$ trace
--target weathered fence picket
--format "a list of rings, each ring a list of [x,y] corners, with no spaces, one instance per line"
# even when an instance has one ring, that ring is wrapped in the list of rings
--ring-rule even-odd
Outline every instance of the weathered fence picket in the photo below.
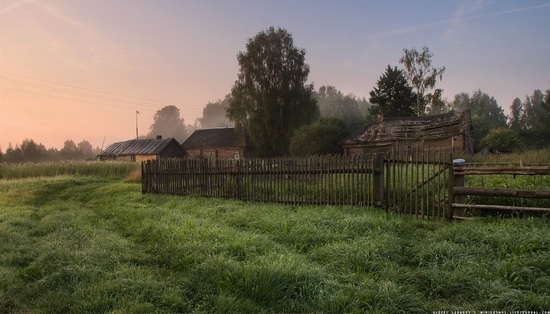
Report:
[[[293,204],[376,206],[402,214],[413,215],[423,218],[440,219],[449,217],[448,187],[450,158],[438,151],[427,152],[417,145],[406,151],[348,156],[317,156],[301,158],[245,159],[241,160],[199,159],[150,160],[142,162],[142,193],[161,193],[183,195],[196,195],[206,197],[231,198],[239,200]],[[392,159],[392,156],[400,156],[400,159]]]
[[[157,160],[144,161],[142,165],[142,193],[160,193],[184,195],[197,195],[207,197],[217,197],[266,202],[274,202],[292,204],[372,205],[374,201],[381,201],[382,197],[373,195],[373,175],[383,171],[383,156],[378,157],[378,166],[373,166],[375,158],[373,154],[357,156],[319,156],[304,158],[291,158],[231,160],[187,159]],[[383,193],[383,184],[376,187],[379,193]]]

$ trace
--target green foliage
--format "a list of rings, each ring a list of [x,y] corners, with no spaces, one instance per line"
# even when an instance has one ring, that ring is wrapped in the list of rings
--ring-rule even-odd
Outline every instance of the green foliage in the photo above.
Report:
[[[215,102],[209,102],[203,109],[202,116],[201,118],[197,118],[196,125],[201,128],[229,127],[233,127],[234,125],[226,116],[226,110],[229,106],[231,96],[229,93],[223,100],[219,100]]]
[[[319,107],[321,117],[325,117],[330,118],[330,117],[339,118],[344,121],[349,131],[350,130],[355,130],[362,126],[365,116],[365,112],[370,106],[366,99],[361,99],[351,94],[345,95],[333,86],[323,86],[319,87],[319,91],[314,93],[315,98]]]
[[[500,188],[538,190],[546,190],[550,185],[550,176],[522,176],[504,175],[476,176],[467,176],[466,186],[471,187]],[[550,199],[516,198],[497,197],[479,196],[469,196],[466,201],[469,203],[478,204],[504,205],[509,206],[529,207],[550,208]],[[510,212],[486,212],[474,212],[473,215],[477,216],[484,215],[505,214],[509,215]],[[518,215],[522,213],[514,213]]]
[[[410,85],[414,88],[416,96],[416,102],[414,110],[416,116],[423,116],[426,112],[426,108],[431,105],[431,101],[438,98],[433,95],[426,92],[435,87],[438,78],[442,81],[442,76],[445,70],[445,67],[436,68],[432,67],[432,59],[433,55],[427,47],[423,47],[422,52],[418,52],[416,48],[408,49],[405,48],[403,57],[399,61],[405,68],[405,75]]]
[[[285,155],[288,151],[291,137],[295,130],[303,125],[309,124],[318,118],[319,110],[313,95],[313,85],[305,85],[309,74],[309,67],[305,62],[305,50],[296,48],[293,43],[292,35],[284,29],[271,27],[248,40],[245,53],[240,51],[237,58],[240,68],[237,80],[232,88],[231,98],[227,112],[227,116],[239,127],[244,127],[247,131],[255,145],[256,155],[260,157],[268,157]]]
[[[386,117],[400,117],[415,116],[414,106],[415,104],[416,98],[404,75],[404,72],[396,67],[392,68],[388,65],[385,73],[381,76],[377,82],[377,86],[370,92],[370,98],[369,100],[372,106],[369,110],[370,116],[375,116],[381,112]]]
[[[26,139],[19,145],[16,145],[14,149],[10,144],[3,157],[3,162],[12,163],[20,163],[29,162],[34,163],[39,162],[69,160],[78,160],[95,159],[96,155],[100,153],[100,148],[93,149],[91,144],[88,141],[84,140],[77,144],[72,140],[66,140],[64,143],[64,147],[60,150],[52,148],[48,149],[40,143],[36,143],[33,139]]]
[[[481,141],[489,132],[491,130],[497,128],[503,128],[507,126],[506,122],[507,122],[503,109],[500,107],[495,99],[482,91],[477,89],[472,96],[466,93],[461,93],[456,95],[452,104],[452,109],[457,111],[470,110],[473,128],[472,135],[476,149],[479,150]]]
[[[187,137],[187,133],[185,124],[183,118],[180,118],[180,109],[173,105],[169,105],[164,107],[156,112],[154,116],[154,122],[150,127],[150,131],[147,137],[154,138],[160,134],[163,138],[173,138],[177,139],[180,143],[184,141]]]
[[[550,308],[550,253],[548,245],[550,222],[547,218],[507,219],[488,218],[458,223],[423,221],[364,208],[320,206],[288,206],[237,202],[224,200],[141,194],[139,185],[96,177],[65,177],[0,181],[0,312],[11,313],[45,312],[50,313],[193,313],[271,313],[275,312],[346,313],[425,313],[437,310],[467,309],[477,311],[489,309],[539,311]]]
[[[94,162],[75,161],[71,162],[60,162],[38,163],[10,164],[0,164],[0,179],[9,179],[9,180],[25,178],[50,177],[67,175],[88,176],[113,177],[125,177],[138,167],[138,164],[131,162]]]
[[[486,164],[511,163],[515,164],[519,164],[520,161],[526,164],[543,164],[550,163],[550,147],[544,149],[524,151],[520,153],[516,152],[509,154],[478,154],[462,156],[455,156],[455,158],[461,158],[465,159],[467,163]]]
[[[350,133],[349,132],[344,122],[338,118],[322,118],[313,124],[304,126],[296,130],[291,140],[290,149],[290,154],[294,156],[320,155],[333,154],[340,154],[343,152],[341,146],[337,143]]]
[[[491,129],[486,136],[482,139],[480,143],[481,147],[487,147],[501,149],[512,149],[515,151],[520,151],[525,147],[519,136],[517,132],[511,129],[505,128],[497,128],[495,129]]]
[[[521,138],[531,148],[541,148],[550,146],[550,89],[543,94],[540,90],[535,90],[532,95],[526,96],[525,101],[518,104],[519,100],[515,101],[511,108],[514,117],[519,115],[519,123],[515,117],[511,126],[519,129]],[[515,108],[519,106],[519,110]]]
[[[523,105],[520,99],[519,98],[515,98],[510,108],[510,113],[508,121],[508,126],[513,130],[518,132],[524,128],[523,125],[522,121]]]

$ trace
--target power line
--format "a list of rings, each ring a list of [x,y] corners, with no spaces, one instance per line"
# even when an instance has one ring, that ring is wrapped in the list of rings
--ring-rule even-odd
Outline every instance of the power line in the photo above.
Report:
[[[0,76],[0,80],[4,80],[5,82],[31,88],[36,88],[57,93],[79,96],[111,102],[126,103],[134,105],[134,108],[130,108],[116,105],[111,105],[85,100],[71,98],[40,93],[33,91],[24,90],[1,86],[1,88],[7,89],[23,93],[29,93],[49,97],[106,106],[130,109],[135,109],[135,105],[141,108],[145,107],[158,109],[166,104],[170,104],[184,106],[180,111],[191,114],[197,114],[197,110],[189,108],[189,106],[181,103],[165,100],[144,98],[94,89],[73,85],[56,82],[0,70],[0,74],[7,74],[16,77]],[[30,81],[20,80],[22,78],[44,82],[55,85],[50,86]],[[76,89],[72,90],[58,86],[63,86]],[[123,98],[110,97],[105,95],[112,95]],[[91,91],[91,93],[85,91]]]
[[[11,79],[0,77],[0,80],[3,80],[13,84],[21,85],[27,87],[32,87],[41,89],[49,91],[57,92],[79,96],[83,96],[100,100],[112,101],[129,103],[133,104],[140,103],[140,101],[136,101],[132,100],[115,98],[91,94],[63,89],[32,83]],[[142,101],[142,106],[157,107],[148,103],[143,103]]]
[[[86,100],[82,100],[74,99],[63,97],[45,94],[30,91],[26,91],[7,87],[1,86],[0,87],[0,88],[10,90],[26,93],[29,93],[48,97],[61,99],[87,103],[104,106],[126,109],[135,110],[135,107],[128,107],[113,105],[106,104],[88,101]],[[145,111],[153,111],[155,110],[151,110],[145,109]]]
[[[139,97],[124,94],[116,93],[94,89],[73,85],[46,80],[34,77],[18,74],[0,70],[0,73],[4,73],[6,74],[18,76],[34,80],[45,82],[52,84],[60,85],[75,88],[96,92],[107,94],[135,99],[167,103],[172,103],[174,104],[187,105],[182,103],[168,100],[154,99]]]

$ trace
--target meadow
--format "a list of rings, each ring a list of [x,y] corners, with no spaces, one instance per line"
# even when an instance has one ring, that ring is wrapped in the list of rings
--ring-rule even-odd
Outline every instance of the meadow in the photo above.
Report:
[[[549,310],[550,303],[550,219],[539,217],[499,219],[492,217],[463,222],[429,221],[396,215],[364,207],[310,206],[292,206],[192,197],[141,194],[141,186],[124,179],[127,175],[96,175],[89,173],[0,180],[0,313],[110,312],[115,313],[211,313],[288,313],[309,312],[344,313],[357,312],[380,313],[425,313],[437,310]]]
[[[65,162],[51,162],[29,163],[12,164],[4,163],[0,163],[0,179],[18,179],[27,178],[48,177],[64,175],[91,176],[112,177],[120,177],[128,176],[130,172],[135,171],[138,167],[137,163],[130,162],[109,162],[87,161],[69,161]]]

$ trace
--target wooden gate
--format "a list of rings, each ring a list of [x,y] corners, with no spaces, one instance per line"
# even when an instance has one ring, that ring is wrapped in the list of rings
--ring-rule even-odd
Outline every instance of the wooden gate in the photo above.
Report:
[[[441,149],[415,144],[404,150],[395,149],[390,152],[385,160],[384,189],[384,201],[383,206],[388,210],[401,214],[411,215],[421,218],[437,219],[452,218],[452,212],[449,200],[449,189],[451,161],[451,156]]]

